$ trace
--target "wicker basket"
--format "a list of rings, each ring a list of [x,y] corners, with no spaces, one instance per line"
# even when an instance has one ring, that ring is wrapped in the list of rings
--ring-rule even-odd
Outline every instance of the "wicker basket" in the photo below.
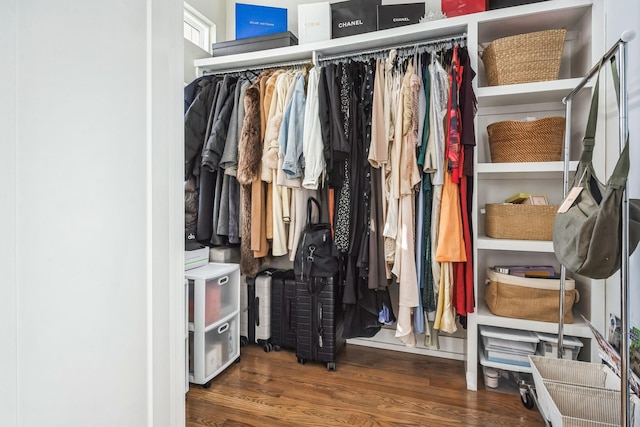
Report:
[[[555,218],[559,205],[538,205],[506,204],[501,203],[497,204],[486,204],[485,231],[488,237],[503,239],[524,240],[544,240],[549,241],[553,239],[553,227]]]
[[[561,160],[562,149],[565,124],[565,118],[553,116],[530,121],[503,121],[490,124],[487,128],[491,159],[493,163],[510,162],[534,162],[557,161]]]
[[[490,43],[483,51],[481,57],[484,64],[489,86],[503,85],[552,80],[558,79],[560,65],[566,32],[566,28],[529,33],[497,39]]]
[[[526,278],[499,273],[487,268],[487,284],[484,298],[488,308],[494,314],[498,316],[545,322],[558,322],[560,280],[544,278]],[[567,278],[565,282],[564,320],[565,324],[572,324],[574,320],[572,309],[574,304],[579,300],[579,294],[575,287],[575,280]]]

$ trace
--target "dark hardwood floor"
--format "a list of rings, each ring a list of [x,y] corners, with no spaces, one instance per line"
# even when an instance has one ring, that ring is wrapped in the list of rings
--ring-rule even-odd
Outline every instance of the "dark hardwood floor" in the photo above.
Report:
[[[346,345],[338,356],[336,372],[327,372],[326,364],[316,363],[298,364],[294,353],[287,351],[265,353],[260,346],[242,347],[240,362],[232,365],[212,381],[209,390],[191,383],[186,402],[187,427],[212,426],[441,426],[545,426],[537,410],[527,410],[521,403],[519,396],[487,391],[480,381],[478,392],[469,392],[466,388],[463,362],[350,345]]]

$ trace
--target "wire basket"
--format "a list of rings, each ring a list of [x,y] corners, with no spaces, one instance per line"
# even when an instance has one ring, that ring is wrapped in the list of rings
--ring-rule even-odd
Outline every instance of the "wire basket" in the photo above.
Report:
[[[493,163],[512,162],[534,162],[557,161],[561,160],[565,121],[564,117],[553,116],[529,121],[503,121],[490,124],[487,129],[491,159]]]
[[[485,48],[481,55],[484,64],[489,86],[503,85],[552,80],[558,79],[561,59],[566,33],[566,28],[529,33],[497,39],[492,42]]]
[[[538,401],[538,406],[543,415],[548,418],[554,404],[550,393],[547,387],[549,383],[559,383],[595,389],[620,391],[620,378],[605,365],[585,362],[561,359],[552,359],[539,356],[530,356],[533,379],[535,384]]]
[[[611,390],[551,382],[546,382],[545,386],[552,400],[547,417],[554,427],[619,427],[621,415],[620,409],[621,403],[621,394],[619,390]]]
[[[495,203],[497,204],[485,204],[486,213],[485,218],[485,232],[488,237],[501,239],[524,240],[540,240],[551,241],[553,238],[553,227],[556,215],[559,205],[531,205]]]

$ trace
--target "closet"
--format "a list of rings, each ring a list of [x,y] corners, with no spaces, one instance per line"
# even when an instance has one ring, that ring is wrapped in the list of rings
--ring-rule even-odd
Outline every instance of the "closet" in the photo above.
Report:
[[[499,201],[518,191],[545,191],[553,202],[559,202],[562,196],[562,180],[563,162],[531,163],[490,163],[486,126],[498,120],[519,119],[532,115],[564,115],[562,100],[575,86],[604,49],[604,8],[602,0],[557,0],[462,16],[316,43],[195,61],[198,75],[271,67],[310,62],[320,65],[339,61],[344,58],[371,57],[394,48],[429,50],[428,46],[465,39],[471,67],[477,74],[472,84],[478,104],[475,126],[476,144],[473,181],[475,186],[471,208],[475,310],[467,316],[467,329],[458,328],[457,334],[440,336],[440,350],[436,351],[419,346],[412,348],[404,346],[394,335],[395,331],[383,329],[374,337],[354,339],[350,343],[466,360],[467,388],[477,390],[479,370],[478,327],[484,325],[551,333],[557,333],[557,323],[505,318],[493,315],[484,304],[484,286],[487,266],[500,264],[532,262],[557,266],[551,241],[519,241],[492,239],[485,236],[483,209],[485,204]],[[567,34],[559,78],[557,81],[488,87],[480,55],[481,47],[500,37],[555,28],[567,28]],[[575,323],[565,326],[565,334],[579,337],[585,345],[579,357],[584,360],[597,360],[597,347],[586,324],[581,320],[580,313],[591,321],[598,330],[605,331],[604,284],[600,281],[587,280],[575,277],[581,300],[574,308]],[[584,129],[586,103],[575,102],[573,129]],[[571,153],[571,165],[575,169],[578,149]],[[595,166],[598,173],[603,176],[604,160]],[[603,153],[596,153],[593,159],[605,159]],[[585,100],[591,91],[585,90]]]

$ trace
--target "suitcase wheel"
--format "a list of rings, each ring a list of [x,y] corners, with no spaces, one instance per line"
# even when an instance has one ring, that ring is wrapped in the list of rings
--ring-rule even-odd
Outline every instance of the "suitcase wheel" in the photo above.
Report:
[[[267,342],[267,343],[264,344],[263,349],[265,352],[269,352],[273,350],[273,348],[272,344]]]
[[[328,371],[336,371],[336,366],[335,362],[329,362],[328,361],[327,366]]]
[[[282,350],[281,346],[277,345],[275,345],[274,347],[273,345],[273,350],[277,352],[281,351]]]
[[[241,336],[240,339],[240,345],[241,347],[245,347],[246,346],[248,342],[248,338],[243,336]]]
[[[306,362],[307,361],[303,358],[299,357],[297,359],[298,363],[304,365]]]
[[[209,389],[211,385],[211,380],[202,385],[203,388],[205,389]]]

